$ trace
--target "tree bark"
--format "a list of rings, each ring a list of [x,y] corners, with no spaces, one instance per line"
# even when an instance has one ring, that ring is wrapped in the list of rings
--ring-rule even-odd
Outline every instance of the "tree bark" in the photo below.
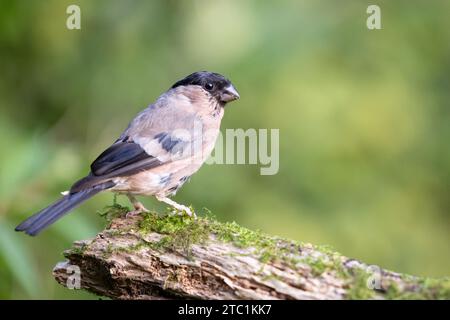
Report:
[[[221,223],[209,218],[192,219],[188,217],[167,216],[159,217],[155,213],[138,216],[120,216],[110,220],[110,225],[93,239],[75,242],[64,254],[67,260],[57,264],[53,271],[54,276],[60,284],[71,287],[79,282],[81,288],[102,296],[118,299],[327,299],[360,299],[423,298],[427,299],[450,298],[449,279],[434,280],[408,276],[385,270],[343,256],[327,248],[281,239],[243,228],[234,223]],[[77,273],[73,270],[79,270],[79,280]]]

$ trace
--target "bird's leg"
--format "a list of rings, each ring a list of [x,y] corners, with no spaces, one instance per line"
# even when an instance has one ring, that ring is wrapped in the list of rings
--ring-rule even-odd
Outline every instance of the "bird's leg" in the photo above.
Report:
[[[145,208],[145,206],[140,202],[132,195],[131,194],[127,194],[127,195],[135,210],[127,213],[126,216],[127,217],[139,214],[143,212],[149,212],[149,210]]]
[[[196,214],[195,213],[191,211],[191,209],[172,200],[166,197],[156,196],[157,200],[165,203],[171,206],[179,211],[183,211],[185,212],[190,216],[196,218]]]

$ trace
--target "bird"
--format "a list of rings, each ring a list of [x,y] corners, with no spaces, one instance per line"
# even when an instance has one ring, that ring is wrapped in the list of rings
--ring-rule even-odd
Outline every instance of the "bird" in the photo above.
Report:
[[[230,80],[218,73],[203,71],[193,73],[178,81],[134,118],[116,141],[92,162],[88,175],[75,182],[68,191],[62,193],[62,198],[23,221],[14,229],[32,236],[36,235],[88,199],[101,192],[108,191],[127,195],[134,208],[131,214],[139,214],[148,210],[137,200],[135,196],[154,196],[157,200],[172,206],[175,212],[195,216],[191,209],[170,199],[193,174],[198,171],[212,151],[219,133],[225,107],[230,102],[239,99],[240,95]]]

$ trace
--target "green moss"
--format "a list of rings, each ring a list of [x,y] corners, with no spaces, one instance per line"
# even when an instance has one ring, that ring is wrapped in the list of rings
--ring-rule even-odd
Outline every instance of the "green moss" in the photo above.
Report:
[[[107,233],[107,234],[112,237],[116,237],[127,233],[130,230],[124,229],[125,230],[113,229],[107,229],[107,230],[103,232]]]
[[[349,284],[349,288],[347,292],[346,298],[352,300],[370,299],[374,298],[376,291],[371,289],[367,286],[367,282],[370,276],[370,274],[360,269],[353,269],[353,276]]]
[[[159,249],[174,249],[172,250],[182,249],[185,254],[190,255],[190,249],[192,244],[200,244],[205,243],[209,239],[210,231],[208,224],[208,220],[204,218],[200,218],[196,219],[189,217],[177,215],[166,215],[162,217],[155,213],[147,213],[144,217],[139,226],[139,230],[144,233],[155,232],[165,235],[160,241],[155,244],[155,247]]]
[[[385,299],[394,300],[432,300],[441,299],[446,300],[450,299],[450,279],[448,278],[439,279],[423,278],[417,278],[409,276],[403,276],[401,288],[399,286],[393,279],[385,279],[383,282],[383,290],[375,290],[368,287],[367,283],[369,278],[372,274],[366,272],[360,269],[352,269],[353,275],[347,279],[349,279],[349,289],[347,295],[347,299],[369,299],[373,298],[377,295]]]
[[[397,284],[393,282],[388,287],[385,294],[385,298],[391,300],[420,300],[424,299],[421,295],[416,292],[412,291],[401,291]]]
[[[149,213],[144,215],[143,219],[139,225],[140,232],[144,233],[155,232],[165,235],[159,242],[153,245],[154,248],[163,249],[183,250],[185,253],[189,253],[189,249],[192,244],[200,244],[205,243],[209,240],[211,235],[220,241],[231,243],[235,246],[241,248],[252,248],[252,254],[257,255],[262,263],[266,263],[276,261],[281,261],[295,268],[296,263],[303,262],[298,259],[298,255],[301,250],[301,244],[294,241],[289,241],[267,235],[258,230],[253,231],[238,225],[236,222],[221,223],[210,216],[194,219],[186,216],[172,215],[168,214],[160,217],[157,213]],[[319,275],[329,268],[333,266],[332,262],[322,260],[318,258],[303,261],[312,267],[314,274]],[[323,246],[316,249],[319,251],[328,253],[333,251],[328,247]]]
[[[423,285],[424,291],[423,293],[427,300],[428,299],[439,299],[450,300],[450,279],[449,277],[441,279],[434,279],[426,278],[419,281],[419,284]]]
[[[266,263],[277,260],[282,261],[291,265],[295,265],[298,261],[292,258],[292,254],[296,253],[300,250],[301,244],[293,241],[290,242],[279,238],[269,236],[258,230],[254,231],[248,229],[240,226],[236,222],[227,223],[223,223],[213,220],[209,220],[211,232],[221,241],[228,242],[240,248],[254,248],[254,254],[258,255],[261,262]]]
[[[98,214],[103,217],[109,222],[113,220],[113,219],[121,216],[125,214],[131,210],[127,207],[123,206],[119,204],[114,204],[109,206],[105,206],[102,210],[97,211]]]
[[[286,243],[280,239],[275,237],[271,237],[258,230],[254,231],[248,229],[240,226],[234,222],[222,224],[216,221],[211,221],[211,231],[220,241],[229,242],[240,248],[253,248],[253,254],[257,255],[262,263],[266,263],[276,261],[282,261],[293,266],[298,262],[292,258],[292,250],[298,250],[299,244],[292,242],[292,246],[286,246]]]
[[[340,254],[336,253],[333,256],[333,265],[332,269],[336,272],[336,275],[342,279],[348,279],[350,276],[348,269],[343,266],[342,256]]]
[[[221,223],[210,216],[194,219],[186,216],[172,215],[168,214],[160,217],[157,213],[149,213],[144,215],[143,219],[140,223],[139,228],[140,232],[144,233],[155,232],[165,235],[158,243],[154,244],[154,248],[165,249],[182,250],[189,255],[191,244],[203,244],[210,240],[211,235],[221,241],[231,243],[237,247],[242,248],[252,248],[252,254],[256,254],[261,262],[266,263],[277,260],[287,263],[293,266],[300,261],[293,259],[293,254],[298,254],[301,247],[299,243],[286,241],[275,237],[271,237],[259,231],[253,231],[240,226],[234,222]]]
[[[263,235],[259,230],[255,231],[250,230],[246,228],[240,226],[235,222],[220,223],[213,220],[208,220],[211,227],[211,231],[217,236],[219,240],[232,243],[236,246],[242,248],[253,247],[262,249],[268,247],[272,245],[271,239]]]
[[[108,244],[108,245],[103,252],[103,253],[102,257],[105,259],[110,258],[114,253],[125,252],[132,253],[138,251],[143,248],[149,247],[154,248],[156,248],[156,244],[154,243],[147,242],[143,240],[140,240],[140,241],[133,245],[128,247],[116,247],[111,244]]]
[[[87,245],[84,243],[75,246],[69,250],[65,252],[64,251],[64,256],[67,257],[70,255],[78,255],[82,256],[87,249],[88,249],[88,245]]]
[[[308,257],[303,260],[311,269],[313,275],[317,277],[321,275],[326,271],[332,268],[334,265],[331,260],[328,260],[328,259],[324,257],[320,258],[316,258]]]
[[[97,213],[101,216],[105,218],[107,222],[111,222],[113,219],[124,215],[130,211],[128,207],[120,205],[117,201],[117,194],[114,194],[113,203],[112,205],[106,206],[101,210],[98,210]]]
[[[446,300],[450,299],[450,279],[448,278],[440,279],[424,278],[422,279],[410,279],[406,280],[406,284],[405,289],[401,290],[396,283],[391,283],[386,291],[385,295],[386,299],[405,300]]]

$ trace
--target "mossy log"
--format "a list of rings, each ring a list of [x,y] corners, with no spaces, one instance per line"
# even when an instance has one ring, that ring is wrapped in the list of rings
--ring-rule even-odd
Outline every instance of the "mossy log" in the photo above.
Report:
[[[243,228],[234,223],[221,223],[210,217],[193,219],[186,216],[159,216],[153,212],[138,216],[121,216],[111,219],[108,227],[91,240],[77,241],[64,254],[67,260],[57,264],[53,271],[54,276],[59,283],[67,287],[71,280],[74,265],[80,270],[80,287],[98,295],[118,299],[313,299],[450,299],[450,279],[428,279],[398,274],[345,257],[328,248],[286,240]]]

